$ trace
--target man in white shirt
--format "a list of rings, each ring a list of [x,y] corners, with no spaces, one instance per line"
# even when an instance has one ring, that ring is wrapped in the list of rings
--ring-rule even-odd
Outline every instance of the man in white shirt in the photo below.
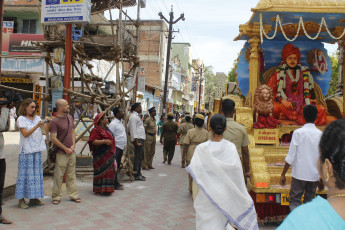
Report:
[[[2,200],[4,184],[5,180],[6,168],[6,163],[4,149],[3,151],[4,145],[4,141],[2,132],[6,131],[8,127],[9,113],[9,109],[6,104],[2,104],[1,106],[0,104],[0,224],[11,224],[12,222],[4,217],[2,214]],[[8,99],[4,98],[0,98],[0,101],[2,101],[2,103]],[[13,102],[10,104],[10,108],[13,107],[14,103]]]
[[[142,176],[141,172],[141,168],[143,155],[144,140],[146,139],[145,129],[142,121],[139,115],[142,111],[141,103],[136,102],[132,105],[131,109],[133,112],[129,118],[128,127],[130,131],[130,137],[135,149],[134,150],[134,154],[133,171],[135,180],[144,181],[146,180],[146,177]]]
[[[288,154],[285,159],[285,165],[280,179],[280,183],[283,187],[287,181],[285,175],[291,165],[292,165],[290,197],[289,200],[290,204],[289,207],[291,211],[302,204],[301,198],[304,193],[304,204],[310,201],[315,197],[316,189],[319,183],[319,175],[317,167],[317,163],[319,156],[319,151],[318,146],[322,133],[314,124],[318,111],[316,106],[310,104],[305,106],[303,110],[303,115],[306,123],[303,127],[298,129],[293,132]]]
[[[124,117],[124,112],[122,108],[120,107],[116,107],[113,109],[113,113],[115,117],[113,121],[109,124],[109,128],[110,130],[113,134],[115,141],[116,147],[116,151],[115,156],[117,164],[117,170],[115,174],[114,185],[115,190],[123,190],[124,186],[118,182],[117,175],[118,177],[118,170],[119,172],[123,152],[127,144],[127,136],[125,128],[122,122],[122,120]]]

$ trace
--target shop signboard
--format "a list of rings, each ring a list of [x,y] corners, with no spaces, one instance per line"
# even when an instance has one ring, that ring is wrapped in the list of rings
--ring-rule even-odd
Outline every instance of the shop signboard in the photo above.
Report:
[[[37,73],[43,73],[44,67],[44,60],[42,59],[24,59],[6,58],[2,58],[1,61],[1,69],[2,71],[15,72]]]
[[[14,21],[3,21],[3,25],[2,32],[4,34],[11,34],[13,33],[14,25]]]
[[[25,83],[27,84],[32,83],[30,79],[28,78],[19,78],[5,77],[1,77],[0,80],[3,84],[4,82],[11,83]]]
[[[86,23],[90,22],[91,0],[42,0],[42,8],[41,23],[46,24],[55,24],[60,23],[58,24],[75,23]]]
[[[5,52],[8,47],[8,54],[11,55],[20,55],[39,56],[43,56],[41,49],[32,42],[35,41],[44,41],[44,35],[42,34],[10,34],[8,44],[7,48],[5,43],[3,43],[3,49]]]
[[[41,107],[41,94],[38,94],[42,92],[42,86],[41,86],[38,84],[34,84],[34,92],[39,92],[33,94],[33,98],[36,102],[36,114],[39,115],[40,115]]]

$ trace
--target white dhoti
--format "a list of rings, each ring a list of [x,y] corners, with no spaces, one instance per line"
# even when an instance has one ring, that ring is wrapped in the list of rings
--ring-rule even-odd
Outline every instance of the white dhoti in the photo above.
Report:
[[[197,146],[190,164],[187,169],[200,189],[198,194],[194,203],[194,207],[196,211],[196,230],[211,229],[226,229],[224,230],[233,229],[230,223],[241,230],[245,230],[258,229],[257,218],[254,203],[247,191],[244,180],[242,166],[235,145],[224,139],[219,142],[208,141]]]

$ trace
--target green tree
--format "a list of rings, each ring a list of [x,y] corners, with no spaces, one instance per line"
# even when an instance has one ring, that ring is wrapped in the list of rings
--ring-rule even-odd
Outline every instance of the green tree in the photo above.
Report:
[[[326,96],[331,96],[335,94],[337,89],[338,80],[339,74],[339,66],[338,59],[339,53],[337,52],[333,52],[335,53],[330,54],[331,69],[332,69],[331,79],[329,83],[330,87]]]
[[[215,81],[215,75],[213,72],[213,68],[212,66],[206,68],[204,73],[205,81],[205,104],[209,104],[210,101],[213,100],[213,96],[214,96],[216,90]]]
[[[237,78],[236,69],[237,71],[238,57],[235,61],[234,59],[233,65],[231,69],[228,73],[228,81],[231,82],[235,82]]]

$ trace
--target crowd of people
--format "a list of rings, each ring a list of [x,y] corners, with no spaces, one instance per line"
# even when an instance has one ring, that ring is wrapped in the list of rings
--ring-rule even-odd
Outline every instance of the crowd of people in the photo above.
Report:
[[[88,142],[93,158],[93,191],[96,195],[109,196],[116,190],[123,190],[124,186],[119,181],[118,175],[122,157],[126,148],[133,153],[133,173],[135,181],[145,181],[146,177],[142,174],[142,170],[154,170],[153,160],[156,146],[156,136],[160,134],[160,142],[163,146],[163,164],[171,165],[173,159],[176,143],[180,143],[181,153],[181,168],[188,170],[188,191],[193,192],[193,180],[200,189],[194,201],[194,207],[196,211],[196,229],[258,229],[257,218],[254,203],[247,190],[245,182],[247,177],[251,177],[249,169],[249,140],[246,128],[233,120],[235,112],[235,102],[230,99],[223,99],[222,104],[223,115],[217,114],[208,118],[201,114],[191,115],[187,113],[179,121],[172,113],[168,113],[166,122],[163,116],[157,123],[155,107],[150,108],[146,117],[142,118],[142,108],[140,103],[134,103],[131,107],[131,111],[126,118],[123,108],[115,107],[112,111],[114,118],[108,125],[109,119],[105,113],[99,112],[94,118],[94,126],[90,134]],[[316,229],[322,225],[321,229],[345,229],[345,146],[343,142],[345,135],[345,120],[339,120],[332,123],[322,132],[314,125],[318,112],[317,106],[308,105],[303,108],[303,114],[306,124],[294,132],[280,181],[281,185],[285,185],[287,171],[292,165],[292,178],[290,194],[290,207],[291,213],[279,227],[279,229]],[[19,207],[24,209],[45,204],[40,200],[44,197],[42,153],[46,148],[43,132],[50,133],[50,140],[57,149],[53,183],[52,204],[59,205],[62,198],[62,181],[65,176],[67,194],[72,202],[81,203],[76,184],[75,126],[73,118],[70,114],[69,103],[63,99],[56,100],[56,115],[53,119],[46,117],[43,121],[36,113],[37,103],[32,99],[28,98],[21,103],[16,124],[20,132],[18,172],[15,195]],[[0,136],[0,224],[11,224],[12,222],[3,216],[1,207],[6,165],[3,149],[4,143],[2,134]],[[9,109],[13,108],[13,104],[1,107],[0,131],[4,131],[9,118]],[[317,187],[322,190],[325,183],[329,189],[327,201],[318,196],[314,199]],[[206,128],[208,120],[209,119],[209,132]],[[300,199],[305,194],[303,203]]]

